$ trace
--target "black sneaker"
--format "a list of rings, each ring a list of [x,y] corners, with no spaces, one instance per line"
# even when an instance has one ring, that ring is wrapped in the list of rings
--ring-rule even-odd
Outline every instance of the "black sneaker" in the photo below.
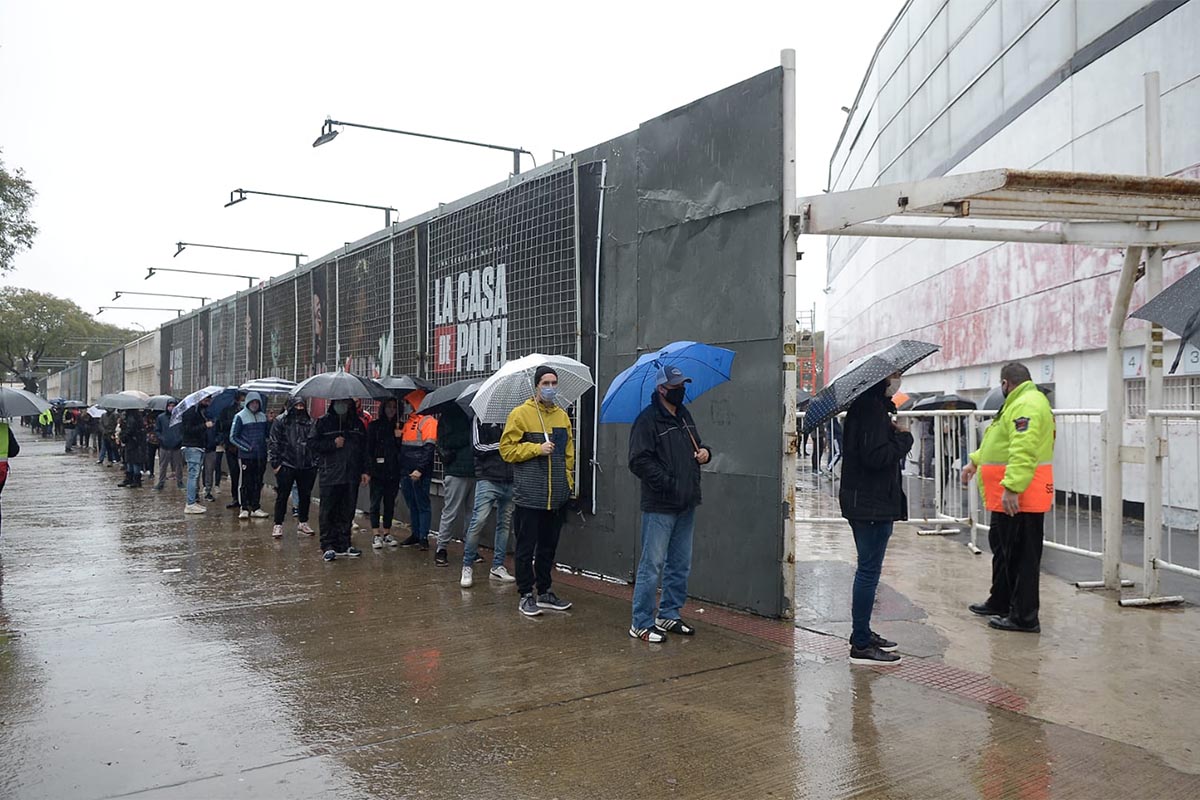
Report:
[[[334,550],[325,550],[323,556],[323,560],[327,562],[336,560],[336,554]]]
[[[481,563],[485,561],[485,560],[482,556],[477,554],[474,559],[474,563]]]
[[[448,552],[444,549],[438,549],[435,554],[435,558],[434,562],[436,566],[443,567],[448,566]]]
[[[345,551],[335,553],[337,555],[343,557],[356,558],[360,557],[362,554],[361,550],[350,545]]]
[[[874,646],[885,652],[892,652],[898,649],[898,644],[885,638],[878,634],[872,631],[870,635],[870,645]]]
[[[425,540],[421,540],[423,541],[418,542],[418,549],[423,552],[427,552],[429,549],[429,543]]]
[[[411,547],[416,546],[420,544],[420,540],[414,535],[410,535],[410,536],[401,542],[400,545],[402,547]]]
[[[872,644],[864,648],[857,648],[851,645],[849,658],[850,664],[861,665],[883,665],[887,666],[899,664],[903,658],[897,654],[885,652]]]
[[[521,614],[531,617],[540,615],[543,613],[532,593],[521,596],[518,607]]]
[[[157,491],[162,491],[164,488],[164,484],[160,483],[157,483],[153,488]]]
[[[994,616],[1007,616],[1007,610],[994,609],[990,607],[985,603],[970,604],[967,609],[974,614],[987,617]]]
[[[686,636],[693,636],[696,632],[694,628],[680,619],[670,619],[656,618],[655,623],[655,627],[665,632]]]
[[[206,492],[203,498],[207,501],[213,501],[216,499],[215,498],[211,492]]]
[[[225,509],[235,509],[240,508],[240,501],[234,501],[226,504]]]
[[[539,608],[560,611],[566,611],[572,607],[572,603],[563,600],[557,597],[553,591],[549,591],[538,596],[536,604]]]

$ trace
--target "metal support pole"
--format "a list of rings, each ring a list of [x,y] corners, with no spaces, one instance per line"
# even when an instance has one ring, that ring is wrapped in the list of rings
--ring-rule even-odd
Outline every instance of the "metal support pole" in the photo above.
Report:
[[[340,329],[341,325],[340,308],[340,259],[335,258],[335,323],[334,327],[335,339],[335,362],[339,371],[341,368]]]
[[[520,156],[520,152],[515,150],[514,150],[512,154],[513,158],[513,175],[519,175],[521,171]]]
[[[782,323],[782,421],[782,464],[781,469],[782,531],[783,539],[781,551],[782,604],[781,617],[790,618],[794,615],[795,558],[795,498],[797,439],[796,413],[797,405],[796,318],[797,301],[796,276],[796,233],[791,221],[795,213],[796,109],[796,62],[794,49],[786,49],[781,52],[782,80],[782,169],[781,183],[783,206],[782,282],[783,294]]]
[[[980,506],[980,497],[977,485],[967,485],[968,503],[968,514],[970,522],[969,540],[967,544],[968,549],[975,555],[982,554],[977,542],[978,527],[982,513]],[[971,414],[968,418],[968,453],[974,453],[979,448],[978,435],[978,425],[981,418],[975,414]]]
[[[389,327],[386,360],[385,364],[383,358],[385,354],[381,352],[381,372],[384,376],[394,374],[393,362],[394,364],[395,341],[395,236],[390,236],[389,241]]]
[[[299,364],[299,280],[298,277],[292,280],[294,292],[294,313],[293,320],[294,342],[294,351],[292,380],[299,382],[300,375]]]
[[[1110,316],[1106,353],[1107,375],[1106,409],[1103,416],[1104,444],[1104,495],[1102,507],[1103,556],[1103,576],[1104,588],[1117,591],[1121,586],[1120,571],[1123,524],[1123,489],[1121,452],[1125,414],[1125,392],[1123,372],[1121,340],[1142,252],[1141,247],[1128,247],[1126,252]]]

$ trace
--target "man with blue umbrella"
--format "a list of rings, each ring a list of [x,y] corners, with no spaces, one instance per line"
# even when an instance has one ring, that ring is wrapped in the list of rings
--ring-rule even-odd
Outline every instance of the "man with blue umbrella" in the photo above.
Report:
[[[653,643],[664,641],[666,632],[690,636],[696,631],[679,617],[687,596],[687,584],[691,563],[695,510],[701,502],[701,466],[711,461],[711,451],[704,445],[684,401],[689,379],[678,366],[666,365],[659,367],[650,401],[634,422],[629,439],[629,468],[641,480],[642,550],[634,590],[630,637]],[[656,597],[661,581],[662,597],[655,613]]]

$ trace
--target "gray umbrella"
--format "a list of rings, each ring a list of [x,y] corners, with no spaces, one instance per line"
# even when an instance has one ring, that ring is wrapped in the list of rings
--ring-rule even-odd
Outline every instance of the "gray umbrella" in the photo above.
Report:
[[[155,411],[165,411],[168,404],[179,402],[178,398],[171,395],[157,395],[150,398],[148,402],[148,409]]]
[[[340,399],[390,399],[393,395],[374,380],[340,370],[336,372],[328,372],[315,375],[300,383],[292,393],[292,397],[333,400]]]
[[[134,395],[118,393],[113,393],[102,396],[97,402],[96,405],[101,408],[108,410],[141,410],[147,408],[149,400],[140,398]]]
[[[438,413],[451,404],[457,403],[461,404],[460,399],[465,391],[472,387],[478,388],[483,379],[463,379],[435,389],[424,398],[418,409],[420,414]]]
[[[28,416],[37,416],[50,408],[50,404],[43,398],[23,390],[6,387],[0,387],[0,418],[4,418]]]
[[[415,390],[430,392],[435,390],[435,385],[417,376],[403,375],[378,378],[376,382],[397,396],[402,397]]]
[[[904,340],[854,360],[811,400],[805,415],[803,432],[809,432],[851,405],[855,400],[869,389],[894,373],[903,372],[941,348],[937,345],[913,340]]]
[[[1157,295],[1130,316],[1162,325],[1180,336],[1183,340],[1170,370],[1172,374],[1176,371],[1184,351],[1184,344],[1189,342],[1200,347],[1200,269],[1193,270]]]
[[[931,396],[920,400],[911,406],[911,410],[915,412],[924,411],[949,410],[973,410],[977,407],[974,402],[953,394]]]
[[[983,400],[980,407],[984,410],[994,411],[998,411],[1004,406],[1005,398],[1001,387],[994,387],[988,393]]]

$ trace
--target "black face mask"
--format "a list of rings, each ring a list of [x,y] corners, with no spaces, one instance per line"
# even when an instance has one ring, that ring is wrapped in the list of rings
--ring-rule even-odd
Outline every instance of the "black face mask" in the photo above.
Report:
[[[682,404],[685,398],[686,389],[685,385],[676,387],[668,388],[665,394],[665,398],[667,402],[673,405],[678,406]]]

